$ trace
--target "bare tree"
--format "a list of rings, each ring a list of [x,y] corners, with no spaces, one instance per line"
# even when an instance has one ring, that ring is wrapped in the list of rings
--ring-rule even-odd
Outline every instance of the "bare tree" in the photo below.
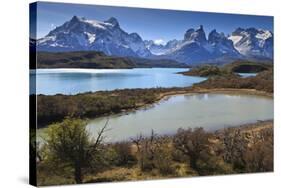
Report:
[[[266,128],[258,131],[242,131],[239,129],[228,129],[224,131],[223,140],[224,150],[224,154],[223,156],[225,161],[233,165],[234,170],[249,172],[256,172],[273,171],[273,128]]]
[[[144,171],[148,170],[152,170],[154,168],[158,169],[160,173],[165,174],[169,174],[174,172],[173,168],[172,167],[172,152],[171,143],[169,147],[169,143],[172,142],[164,136],[158,136],[152,129],[150,136],[146,137],[145,137],[141,134],[136,137],[137,138],[132,139],[132,142],[136,145],[137,149],[137,154],[140,167],[140,169]]]
[[[140,168],[143,170],[153,169],[153,161],[155,154],[156,146],[155,148],[156,135],[152,129],[150,136],[146,138],[141,134],[136,137],[131,139],[134,144],[136,145],[137,149],[138,156],[139,160]]]
[[[252,132],[251,135],[251,140],[248,148],[246,151],[244,156],[246,164],[246,168],[245,166],[247,172],[264,172],[273,171],[273,128],[268,128],[270,129],[264,129],[258,132]]]
[[[245,153],[247,149],[248,141],[245,136],[245,134],[242,134],[241,130],[239,129],[233,129],[235,130],[229,129],[225,129],[224,132],[223,138],[224,152],[223,157],[225,161],[232,164],[235,169],[243,169],[246,163],[244,157]]]

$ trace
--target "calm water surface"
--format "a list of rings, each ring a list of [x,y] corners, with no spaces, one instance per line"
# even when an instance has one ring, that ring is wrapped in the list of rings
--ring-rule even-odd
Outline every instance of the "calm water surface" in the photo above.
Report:
[[[195,83],[203,81],[205,78],[189,76],[184,76],[180,74],[174,74],[178,72],[186,71],[189,69],[177,68],[138,68],[134,69],[39,69],[31,71],[31,81],[36,80],[36,93],[50,95],[61,93],[62,94],[75,94],[90,91],[109,90],[129,88],[141,88],[164,87],[181,87],[190,86]]]
[[[226,127],[256,122],[256,121],[261,120],[273,119],[273,101],[271,98],[249,95],[208,94],[196,94],[192,95],[183,95],[173,96],[157,104],[150,108],[139,110],[125,114],[113,115],[108,117],[109,121],[108,128],[111,130],[106,133],[108,142],[126,140],[136,136],[137,134],[141,133],[146,135],[150,133],[152,129],[159,134],[168,134],[175,133],[178,128],[186,128],[203,127],[207,130],[214,130]],[[102,117],[90,121],[88,125],[88,129],[93,135],[104,126],[107,119],[106,117]]]
[[[174,134],[179,127],[186,128],[203,127],[207,130],[215,130],[225,127],[238,125],[255,122],[261,120],[273,119],[273,101],[271,98],[249,95],[209,94],[195,94],[193,95],[183,95],[173,96],[154,105],[146,109],[141,109],[134,112],[119,114],[95,119],[89,122],[87,128],[95,137],[95,133],[102,128],[109,117],[109,127],[110,131],[106,132],[108,142],[115,141],[127,140],[141,133],[147,135],[153,130],[159,134]],[[59,93],[66,94],[74,94],[88,91],[109,90],[128,88],[176,87],[190,86],[195,83],[203,81],[205,78],[186,76],[179,74],[174,74],[178,72],[187,71],[187,69],[173,68],[154,68],[150,69],[39,69],[35,72],[31,70],[31,81],[37,80],[37,94],[44,94],[51,95]],[[44,134],[44,129],[39,129],[39,137]],[[254,76],[254,74],[243,74],[242,77]]]
[[[253,77],[257,75],[257,73],[238,73],[240,76],[244,78],[249,77]]]

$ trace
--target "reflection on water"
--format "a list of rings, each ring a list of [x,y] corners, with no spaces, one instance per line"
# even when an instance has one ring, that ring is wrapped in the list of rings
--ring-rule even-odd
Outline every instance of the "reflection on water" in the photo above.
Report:
[[[36,79],[37,84],[36,85],[37,94],[46,94],[51,95],[59,93],[66,94],[73,94],[85,92],[90,91],[109,90],[129,88],[141,88],[164,87],[179,87],[190,86],[195,83],[203,81],[205,78],[196,77],[188,76],[184,76],[180,74],[174,74],[178,72],[186,71],[188,69],[176,68],[144,68],[142,69],[39,69],[31,71],[31,81]]]
[[[240,76],[244,78],[249,77],[253,77],[257,75],[257,73],[238,73]]]
[[[203,127],[207,130],[215,130],[220,128],[254,122],[261,120],[273,119],[273,100],[269,98],[257,96],[216,94],[196,94],[194,95],[184,95],[174,96],[157,104],[153,107],[145,110],[137,110],[136,112],[132,113],[113,115],[109,117],[109,126],[110,130],[107,134],[108,141],[116,141],[125,140],[135,136],[140,133],[149,134],[152,129],[161,134],[167,134],[174,133],[179,127],[186,128]],[[97,132],[104,124],[107,118],[103,117],[92,120],[87,127],[93,133]]]

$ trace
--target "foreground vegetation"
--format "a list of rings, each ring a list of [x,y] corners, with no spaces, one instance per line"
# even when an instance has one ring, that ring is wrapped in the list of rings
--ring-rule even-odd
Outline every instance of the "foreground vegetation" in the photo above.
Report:
[[[259,172],[269,172],[273,171],[273,128],[272,121],[261,122],[241,127],[225,129],[214,132],[206,132],[203,128],[189,129],[179,129],[176,134],[168,136],[162,135],[157,135],[153,130],[149,136],[138,135],[130,140],[116,143],[105,143],[106,124],[95,139],[86,131],[85,122],[79,119],[66,118],[63,122],[51,125],[48,129],[48,134],[43,145],[37,145],[36,153],[37,159],[37,178],[39,185],[47,185],[81,183],[153,179],[160,178],[213,175],[224,174]]]
[[[140,58],[128,57],[106,56],[103,52],[91,51],[76,51],[72,52],[37,52],[37,68],[92,68],[99,69],[103,68],[110,69],[120,69],[141,68],[164,67],[168,68],[183,67],[187,67],[186,65],[173,60],[163,59],[148,59]]]

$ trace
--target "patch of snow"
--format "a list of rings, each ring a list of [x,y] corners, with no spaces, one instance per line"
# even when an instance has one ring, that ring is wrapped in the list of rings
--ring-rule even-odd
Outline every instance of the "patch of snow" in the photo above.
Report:
[[[38,44],[44,43],[50,41],[55,41],[56,40],[56,36],[47,36],[38,40]]]
[[[265,31],[259,30],[263,32],[259,33],[257,33],[255,37],[262,40],[265,40],[273,36],[272,35],[269,31]]]
[[[60,44],[59,44],[55,42],[55,43],[50,44],[50,46],[55,47],[66,47],[64,45]]]
[[[96,34],[92,34],[88,32],[83,32],[87,35],[89,43],[90,44],[94,43],[94,42],[96,38]]]
[[[236,45],[243,37],[242,36],[232,35],[228,38],[228,39],[232,40],[234,45]]]
[[[97,28],[99,28],[104,30],[107,28],[104,26],[112,26],[112,24],[108,23],[100,22],[102,21],[92,20],[84,20],[82,21],[88,23]]]

